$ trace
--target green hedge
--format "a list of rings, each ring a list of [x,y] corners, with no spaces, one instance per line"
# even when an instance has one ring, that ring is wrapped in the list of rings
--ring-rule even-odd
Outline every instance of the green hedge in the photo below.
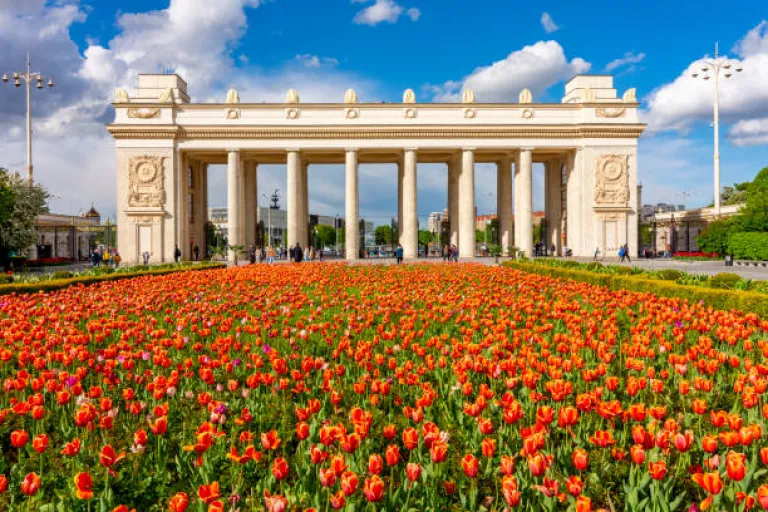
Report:
[[[685,299],[692,303],[701,301],[705,304],[721,310],[737,310],[755,313],[763,317],[768,317],[768,300],[764,294],[752,292],[708,288],[697,286],[682,285],[667,281],[650,279],[640,276],[634,276],[614,275],[567,268],[547,266],[534,263],[507,261],[502,264],[509,268],[541,275],[574,280],[605,287],[614,290],[624,290],[636,292],[647,292],[666,297]]]
[[[22,294],[54,291],[76,285],[86,285],[109,281],[114,281],[144,276],[158,276],[187,271],[193,271],[226,268],[226,263],[212,263],[208,262],[198,264],[174,267],[168,267],[152,270],[153,269],[133,272],[127,272],[80,276],[53,280],[24,283],[0,284],[0,295],[4,295],[17,293]]]
[[[744,260],[749,260],[768,261],[768,232],[739,232],[730,234],[728,244],[729,252],[735,259]]]

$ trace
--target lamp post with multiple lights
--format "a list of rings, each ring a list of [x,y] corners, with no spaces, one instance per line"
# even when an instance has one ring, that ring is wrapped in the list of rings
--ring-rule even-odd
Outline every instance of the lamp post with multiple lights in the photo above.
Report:
[[[718,45],[716,42],[714,59],[706,59],[702,61],[700,69],[691,74],[693,78],[701,79],[706,81],[712,78],[714,82],[714,193],[714,213],[716,218],[720,216],[720,164],[719,141],[719,82],[721,74],[723,78],[730,79],[734,73],[741,73],[743,69],[741,62],[732,60],[727,58],[721,58],[718,53]]]
[[[31,89],[33,82],[37,83],[36,87],[39,89],[44,89],[43,82],[46,80],[40,72],[31,72],[31,65],[29,53],[27,53],[26,71],[21,71],[12,73],[12,77],[15,87],[21,87],[21,82],[24,81],[26,86],[26,116],[27,138],[27,178],[30,186],[33,182],[32,145],[31,103]],[[10,79],[8,74],[3,74],[2,79],[4,83],[8,83]],[[49,88],[54,87],[54,82],[51,77],[47,82]]]

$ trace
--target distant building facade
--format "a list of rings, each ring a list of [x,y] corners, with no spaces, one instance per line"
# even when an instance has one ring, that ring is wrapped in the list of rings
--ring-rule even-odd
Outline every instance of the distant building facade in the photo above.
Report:
[[[668,246],[672,253],[683,252],[696,252],[700,250],[696,242],[696,238],[707,225],[715,220],[714,208],[712,207],[694,209],[659,212],[643,218],[643,224],[647,226],[651,234],[651,242],[650,247],[643,247],[653,253],[663,253]],[[720,219],[736,215],[744,204],[721,206]]]
[[[101,214],[92,206],[86,214],[74,215],[48,213],[38,216],[36,223],[37,239],[35,243],[28,251],[28,259],[32,260],[60,258],[76,261],[85,261],[89,259],[90,253],[96,245],[105,245],[108,241],[106,227],[101,225]],[[110,234],[114,236],[114,225],[111,225]],[[116,240],[112,239],[110,246],[114,248]]]

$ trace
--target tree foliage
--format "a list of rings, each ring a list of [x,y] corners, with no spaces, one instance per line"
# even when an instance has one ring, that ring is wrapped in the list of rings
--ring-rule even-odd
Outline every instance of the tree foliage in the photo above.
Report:
[[[380,225],[375,228],[375,237],[376,245],[392,245],[394,241],[392,226],[388,225]]]
[[[749,185],[746,192],[746,205],[740,212],[738,217],[739,231],[748,232],[761,232],[768,231],[768,167],[761,170]]]
[[[318,224],[315,228],[316,237],[318,247],[322,248],[329,247],[335,247],[336,241],[336,232],[333,226],[321,224]]]
[[[36,242],[37,236],[35,224],[38,216],[48,211],[47,202],[49,195],[40,185],[34,184],[30,186],[26,180],[16,173],[12,173],[0,167],[0,245],[4,253],[12,250],[18,252],[24,251]]]
[[[427,230],[419,230],[418,233],[418,241],[420,245],[426,245],[433,240],[433,233]]]
[[[728,239],[736,224],[735,218],[731,217],[715,221],[707,225],[706,227],[696,238],[697,244],[701,251],[711,253],[726,254],[728,251]]]

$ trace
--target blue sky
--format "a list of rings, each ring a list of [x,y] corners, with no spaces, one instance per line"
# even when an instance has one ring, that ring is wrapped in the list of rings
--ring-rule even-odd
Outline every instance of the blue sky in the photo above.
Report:
[[[36,97],[36,175],[55,193],[54,210],[75,212],[95,201],[106,214],[114,214],[114,161],[112,145],[102,126],[112,115],[109,104],[114,86],[134,88],[136,73],[175,69],[188,80],[193,101],[221,99],[229,86],[237,87],[244,101],[277,100],[289,86],[299,89],[302,99],[340,100],[346,87],[355,87],[362,101],[398,100],[406,88],[414,88],[420,101],[451,101],[463,83],[472,85],[480,100],[514,101],[521,87],[532,88],[536,101],[560,101],[564,82],[575,72],[612,73],[619,93],[636,86],[649,132],[641,139],[639,169],[646,202],[682,202],[686,191],[691,207],[712,201],[711,84],[690,80],[685,73],[697,60],[712,54],[717,39],[722,52],[745,61],[745,73],[722,87],[722,184],[749,179],[768,162],[768,42],[768,8],[758,0],[708,1],[648,1],[633,7],[625,1],[541,2],[502,0],[145,0],[122,1],[108,0],[0,0],[0,71],[18,69],[28,47],[42,71],[56,74],[59,88]],[[0,91],[0,164],[21,170],[24,165],[23,96],[7,86]],[[395,213],[395,179],[390,168],[374,166],[361,172],[361,213],[375,219]],[[322,214],[343,209],[343,170],[330,166],[310,175],[310,207]],[[445,166],[419,166],[419,212],[422,216],[445,205]],[[495,178],[492,167],[478,168],[478,207],[490,211]],[[284,187],[284,167],[272,165],[261,172],[263,190]],[[211,202],[224,204],[224,174],[213,169]],[[538,174],[534,205],[543,203]]]

